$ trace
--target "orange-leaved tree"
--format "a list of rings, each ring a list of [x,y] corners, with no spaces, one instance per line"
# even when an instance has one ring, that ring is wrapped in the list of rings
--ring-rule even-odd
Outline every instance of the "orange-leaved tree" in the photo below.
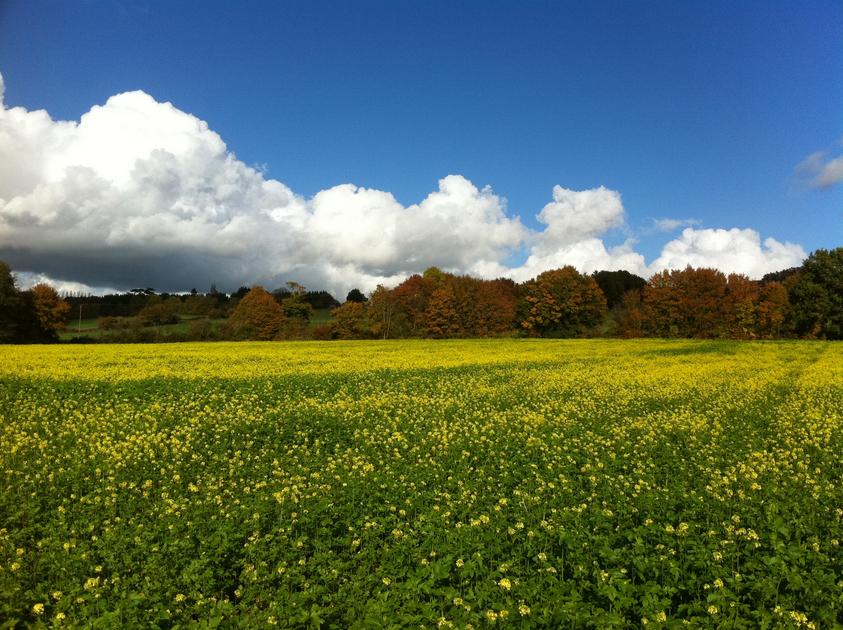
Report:
[[[462,336],[463,330],[461,323],[463,321],[452,283],[443,280],[431,295],[424,313],[424,329],[426,336],[434,338],[445,338]]]
[[[757,313],[757,323],[759,336],[766,339],[772,339],[780,337],[786,332],[785,325],[789,315],[789,299],[787,287],[782,283],[774,281],[763,285],[760,291]]]
[[[437,285],[436,281],[431,276],[435,274],[426,274],[427,277],[415,274],[405,280],[391,291],[397,300],[399,310],[407,321],[409,336],[419,336],[423,334],[425,327],[425,312],[430,298]]]
[[[54,339],[58,337],[58,332],[64,328],[67,315],[70,309],[69,304],[59,296],[54,288],[46,284],[41,283],[34,286],[30,291],[32,298],[32,307],[38,326],[45,337]]]
[[[259,285],[255,285],[239,302],[229,319],[229,323],[236,337],[257,340],[270,340],[276,337],[280,331],[285,321],[284,311],[271,294]]]

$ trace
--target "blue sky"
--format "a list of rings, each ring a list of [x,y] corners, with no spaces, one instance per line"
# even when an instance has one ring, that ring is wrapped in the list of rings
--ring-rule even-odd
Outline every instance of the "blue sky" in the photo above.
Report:
[[[544,2],[156,2],[7,0],[0,4],[0,70],[5,80],[5,105],[47,110],[54,120],[74,120],[115,94],[139,89],[207,122],[241,161],[260,168],[306,198],[343,182],[391,192],[404,207],[422,201],[447,174],[458,174],[508,200],[507,212],[532,230],[544,227],[534,217],[551,199],[553,185],[579,191],[603,186],[621,193],[627,222],[603,234],[608,246],[633,237],[636,249],[649,261],[658,256],[668,236],[651,230],[653,218],[696,219],[703,228],[752,228],[762,236],[801,245],[806,250],[843,245],[843,184],[817,188],[794,170],[807,156],[823,150],[837,156],[843,134],[843,6],[838,2],[594,2],[573,4]]]

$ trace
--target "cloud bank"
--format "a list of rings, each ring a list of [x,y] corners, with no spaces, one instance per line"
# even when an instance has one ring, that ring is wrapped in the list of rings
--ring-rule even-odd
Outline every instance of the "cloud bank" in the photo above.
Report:
[[[771,271],[780,270],[799,265],[806,255],[800,246],[789,243],[782,243],[772,238],[767,238],[762,243],[758,233],[750,229],[701,229],[685,228],[678,239],[672,240],[665,245],[661,254],[651,265],[651,271],[682,268],[686,266],[718,268],[725,273],[740,273],[756,279]]]
[[[551,201],[536,216],[545,228],[531,231],[507,211],[506,200],[487,187],[479,188],[461,175],[447,175],[420,203],[404,206],[389,192],[343,184],[319,192],[309,200],[237,159],[207,123],[141,91],[121,93],[84,114],[79,121],[54,121],[46,111],[5,106],[0,76],[0,257],[21,272],[22,285],[46,279],[74,288],[151,286],[159,290],[205,289],[213,282],[223,290],[257,282],[276,287],[289,278],[342,295],[352,286],[371,291],[379,282],[390,285],[430,266],[487,277],[508,276],[521,281],[550,268],[571,264],[586,272],[602,269],[626,269],[644,276],[668,266],[703,265],[756,275],[798,264],[805,255],[799,246],[761,238],[752,230],[685,229],[650,266],[631,242],[608,248],[603,240],[609,232],[627,226],[620,194],[604,187],[581,191],[554,186]],[[505,263],[519,252],[526,252],[526,261],[514,267]]]

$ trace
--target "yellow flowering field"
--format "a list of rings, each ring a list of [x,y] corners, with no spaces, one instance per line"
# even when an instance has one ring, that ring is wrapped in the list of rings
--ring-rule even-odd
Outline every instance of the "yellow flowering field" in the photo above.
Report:
[[[0,346],[0,625],[123,627],[474,627],[625,628],[630,627],[831,628],[843,620],[843,346],[833,343],[779,342],[474,340],[381,342],[192,344],[129,346]]]

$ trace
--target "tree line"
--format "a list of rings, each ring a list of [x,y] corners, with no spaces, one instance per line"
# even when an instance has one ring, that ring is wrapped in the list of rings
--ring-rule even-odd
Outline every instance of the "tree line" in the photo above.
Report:
[[[626,271],[600,271],[586,276],[570,266],[548,271],[520,285],[505,279],[491,281],[445,273],[435,268],[411,277],[393,289],[378,287],[365,305],[345,304],[335,310],[334,320],[318,333],[331,338],[392,337],[478,337],[514,334],[537,337],[653,337],[763,339],[792,338],[843,339],[843,248],[814,251],[800,267],[769,274],[757,282],[739,274],[727,275],[715,269],[689,268],[659,272],[647,280]]]
[[[769,274],[756,281],[739,274],[725,274],[715,269],[689,268],[659,272],[647,280],[626,271],[601,271],[586,275],[569,266],[547,271],[521,284],[508,279],[487,280],[448,273],[434,267],[410,277],[394,288],[379,286],[368,296],[353,288],[342,304],[325,291],[309,291],[295,281],[271,292],[260,286],[243,287],[228,296],[214,288],[202,295],[194,289],[189,295],[159,294],[149,287],[111,296],[60,296],[50,287],[41,284],[27,291],[18,290],[8,266],[0,262],[0,341],[10,342],[55,340],[64,323],[81,308],[86,318],[99,317],[99,328],[110,332],[100,338],[108,341],[209,340],[457,338],[511,336],[548,337],[646,337],[760,339],[796,338],[843,339],[843,248],[814,251],[800,267]],[[161,336],[159,327],[177,323],[183,319],[190,321],[184,330]],[[315,311],[330,312],[323,322],[312,322]]]

